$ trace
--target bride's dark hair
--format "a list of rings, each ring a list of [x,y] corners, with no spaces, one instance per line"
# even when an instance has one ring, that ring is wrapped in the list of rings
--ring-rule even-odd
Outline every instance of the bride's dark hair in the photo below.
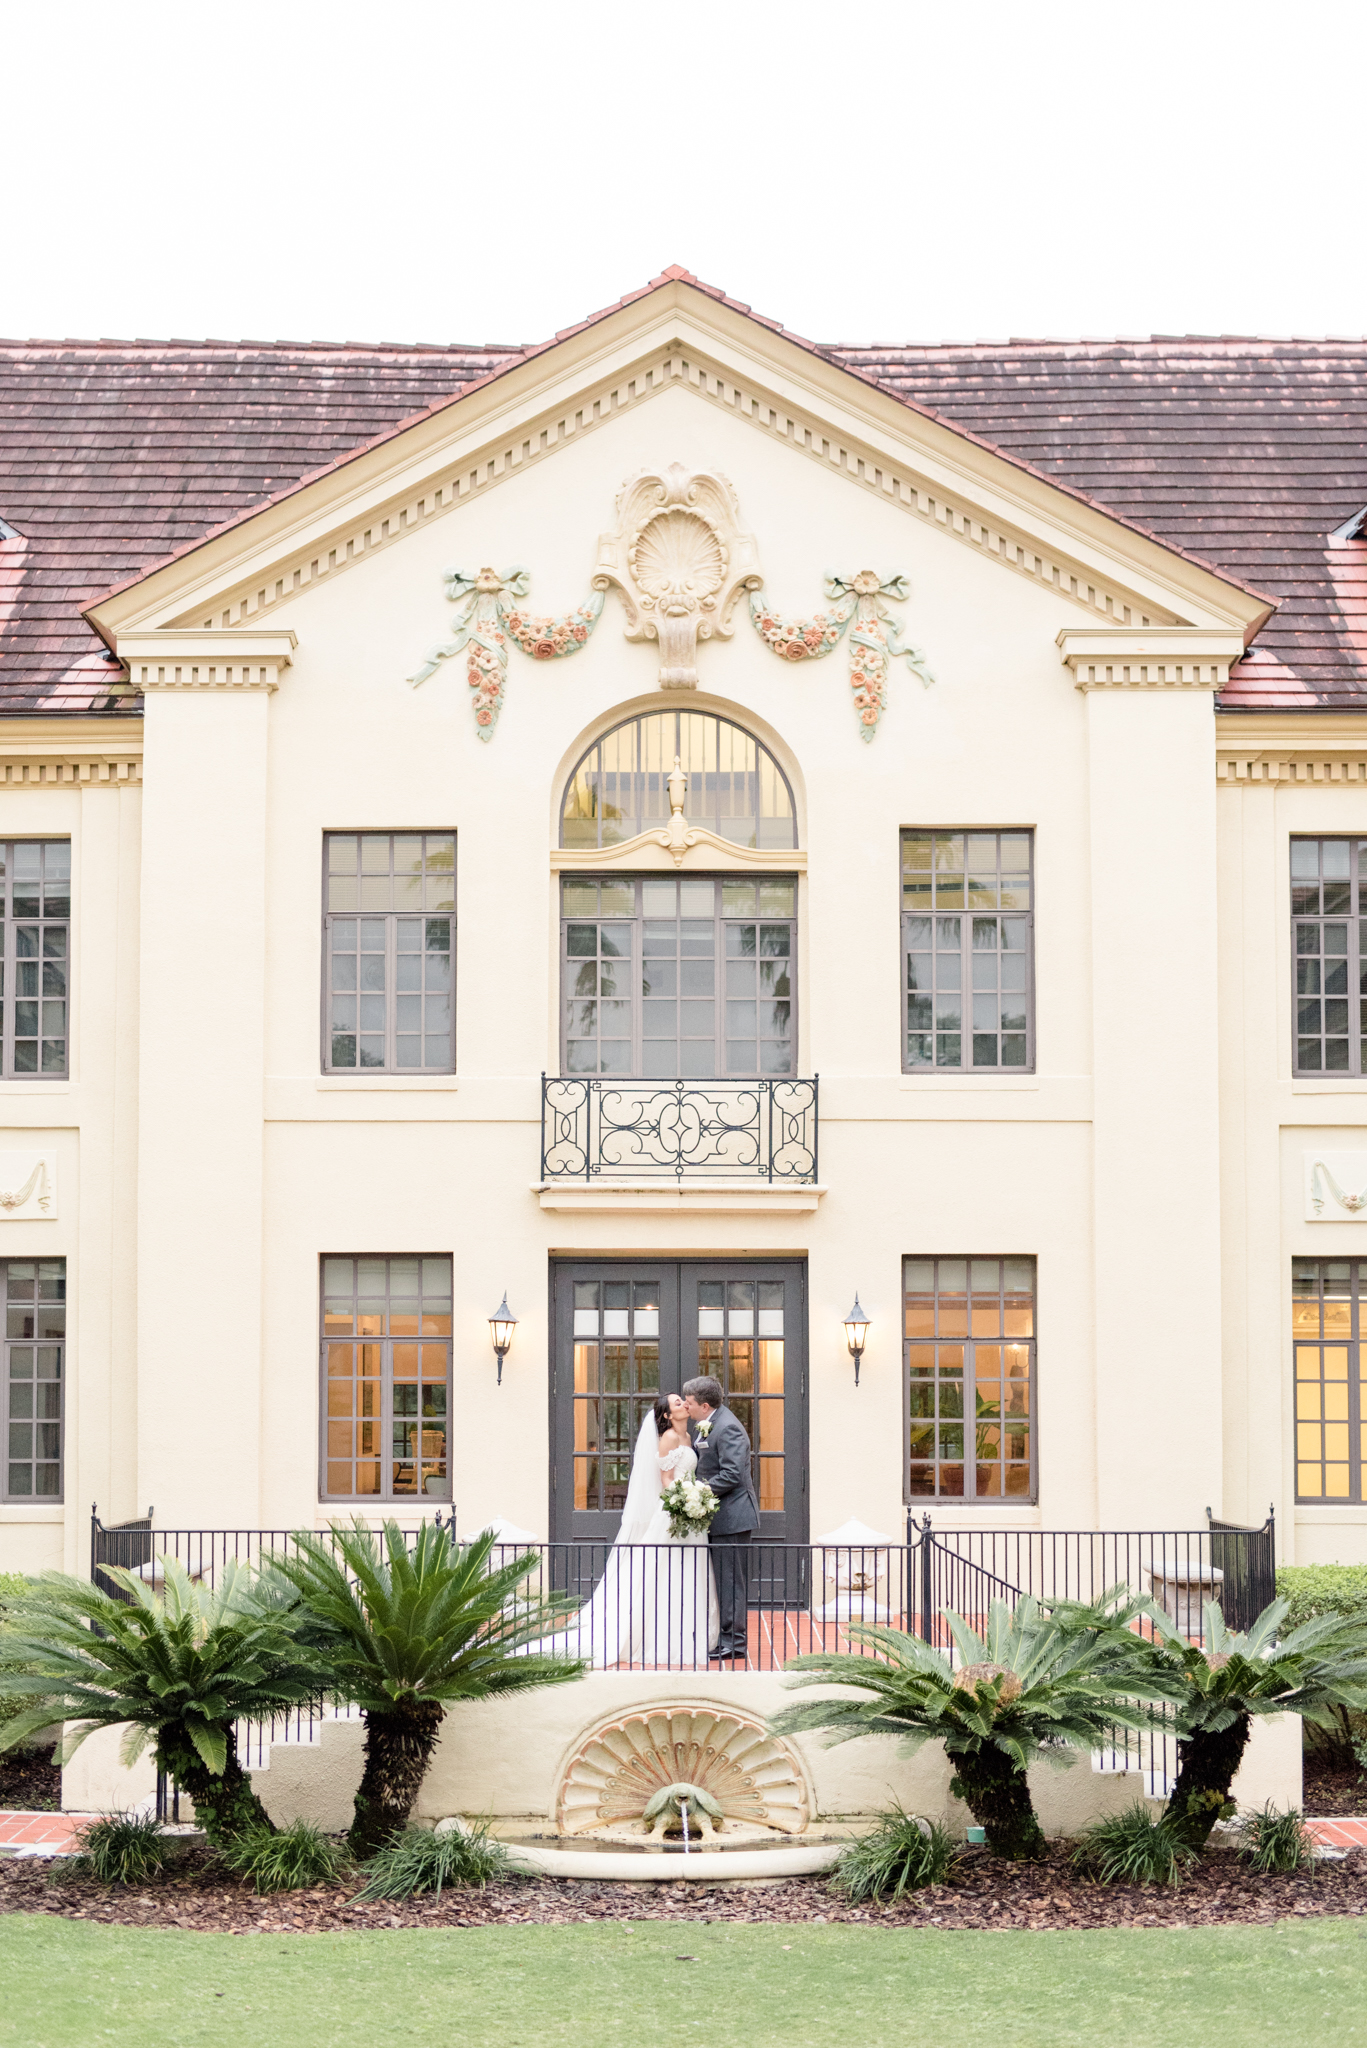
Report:
[[[670,1397],[666,1394],[660,1394],[654,1404],[654,1413],[658,1435],[662,1435],[672,1428],[673,1424],[670,1406]]]

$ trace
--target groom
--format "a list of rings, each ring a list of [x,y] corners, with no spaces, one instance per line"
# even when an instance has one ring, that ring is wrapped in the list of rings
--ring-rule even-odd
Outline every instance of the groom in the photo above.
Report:
[[[747,1432],[737,1416],[724,1403],[723,1387],[712,1377],[694,1377],[683,1384],[682,1395],[690,1423],[690,1435],[698,1457],[696,1477],[709,1485],[721,1503],[708,1534],[716,1574],[720,1631],[714,1655],[720,1659],[743,1658],[747,1655],[749,1548],[759,1527],[759,1507],[751,1476],[751,1446]]]

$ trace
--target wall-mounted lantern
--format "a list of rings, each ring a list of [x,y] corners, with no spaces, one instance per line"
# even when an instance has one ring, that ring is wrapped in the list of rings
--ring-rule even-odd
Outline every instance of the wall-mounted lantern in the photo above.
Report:
[[[848,1348],[854,1361],[855,1385],[859,1384],[860,1366],[870,1320],[862,1309],[856,1292],[854,1304],[844,1320]]]
[[[497,1359],[499,1386],[501,1382],[504,1359],[510,1347],[517,1320],[509,1310],[505,1291],[502,1301],[497,1311],[489,1319],[492,1340]]]

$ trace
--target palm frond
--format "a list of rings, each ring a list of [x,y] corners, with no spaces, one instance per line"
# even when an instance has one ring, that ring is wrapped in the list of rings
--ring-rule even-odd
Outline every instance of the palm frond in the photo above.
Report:
[[[580,1677],[584,1661],[536,1649],[577,1609],[569,1600],[517,1595],[540,1561],[530,1552],[490,1568],[494,1537],[490,1531],[457,1548],[444,1530],[425,1524],[412,1539],[393,1521],[378,1536],[358,1520],[352,1527],[335,1526],[331,1543],[306,1531],[294,1537],[292,1551],[274,1561],[273,1570],[299,1596],[305,1633],[327,1660],[332,1690],[369,1712],[385,1712],[405,1698],[441,1703],[507,1694]]]

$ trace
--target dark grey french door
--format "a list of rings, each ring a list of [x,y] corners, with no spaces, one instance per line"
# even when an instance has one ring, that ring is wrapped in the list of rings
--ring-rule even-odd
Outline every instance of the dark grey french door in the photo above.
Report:
[[[551,1529],[556,1543],[610,1544],[618,1530],[637,1434],[658,1393],[679,1391],[685,1380],[704,1373],[717,1379],[751,1439],[754,1483],[761,1507],[761,1543],[807,1542],[807,1382],[805,1262],[783,1258],[730,1262],[660,1260],[558,1261],[552,1266]]]

